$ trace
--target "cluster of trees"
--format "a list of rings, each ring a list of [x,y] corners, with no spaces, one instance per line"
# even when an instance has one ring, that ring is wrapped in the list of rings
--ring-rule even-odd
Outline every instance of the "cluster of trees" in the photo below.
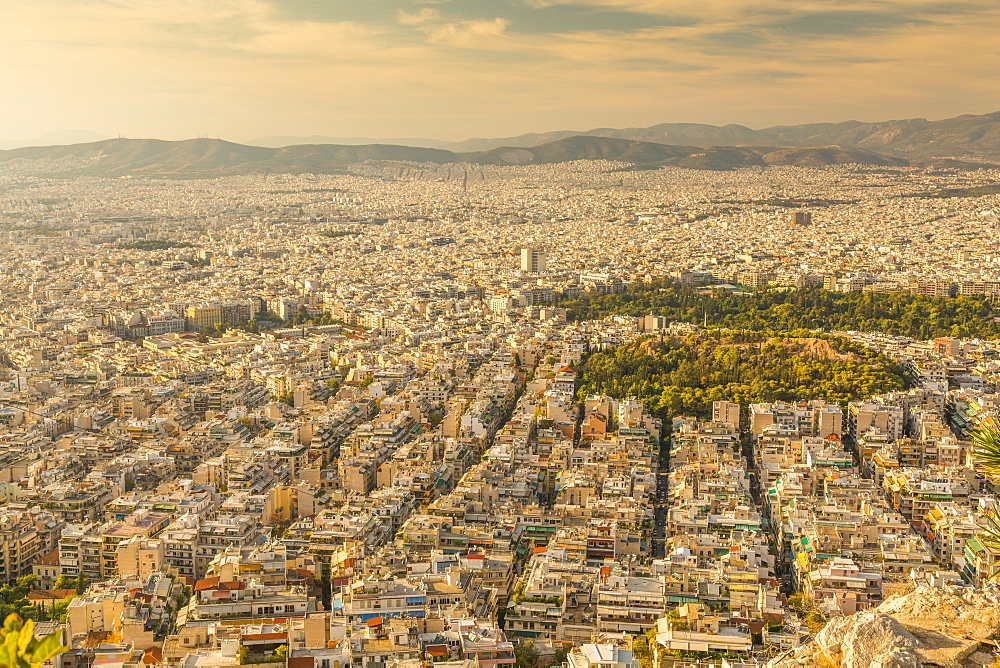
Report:
[[[807,331],[784,333],[747,331],[726,333],[714,331],[688,337],[646,337],[608,352],[595,353],[584,362],[581,375],[581,395],[600,393],[620,398],[631,396],[641,399],[649,409],[662,415],[690,415],[703,419],[709,419],[713,401],[725,400],[743,403],[817,398],[842,404],[857,398],[905,388],[904,371],[889,359],[840,337],[810,335]]]
[[[243,327],[234,327],[226,323],[217,323],[213,326],[202,327],[198,332],[202,341],[206,343],[209,338],[222,338],[226,333],[232,329],[244,329],[247,331],[253,331],[253,325],[257,322],[249,319]],[[259,333],[259,327],[257,327],[255,333]]]
[[[332,317],[328,312],[316,317],[311,317],[304,306],[300,306],[294,315],[289,319],[284,322],[285,326],[308,325],[319,325],[340,324],[340,321]]]
[[[74,589],[79,594],[83,594],[86,590],[89,583],[86,578],[85,579],[82,574],[75,577],[70,577],[66,575],[60,575],[55,582],[53,586],[53,590],[68,589]]]
[[[163,250],[177,248],[190,248],[195,247],[195,243],[185,242],[161,240],[141,240],[133,242],[117,244],[117,247],[123,249],[130,249],[150,251],[155,250]]]
[[[303,325],[313,325],[318,326],[336,324],[346,325],[347,323],[327,313],[311,318],[306,308],[302,305],[291,318],[283,319],[276,313],[266,310],[259,313],[255,319],[248,320],[241,324],[233,325],[226,323],[218,323],[211,327],[203,327],[199,332],[205,342],[210,338],[220,338],[231,330],[239,330],[259,334],[262,330],[262,325],[271,328],[293,327]],[[368,329],[360,325],[353,326],[362,329]]]
[[[290,327],[300,325],[318,325],[341,324],[343,323],[327,314],[311,319],[302,307],[297,314],[288,320],[283,320],[278,316],[268,313],[262,314],[260,318],[248,320],[242,324],[234,326],[226,323],[218,323],[211,327],[204,327],[198,332],[205,338],[220,338],[231,330],[240,330],[257,334],[261,332],[261,323],[270,324],[271,327]]]
[[[549,666],[560,666],[566,662],[569,648],[563,647],[555,651],[554,655],[542,656],[535,644],[533,640],[528,640],[514,644],[514,652],[516,663],[516,668],[545,668]]]
[[[8,582],[0,587],[0,617],[6,618],[13,613],[24,619],[39,619],[42,611],[29,603],[26,597],[35,584],[35,575],[18,577],[14,582]]]
[[[561,302],[575,320],[599,319],[612,314],[640,316],[653,313],[674,320],[699,324],[706,320],[711,327],[758,330],[791,330],[800,328],[834,330],[878,331],[920,339],[942,336],[1000,338],[1000,324],[994,319],[1000,312],[993,302],[984,296],[942,297],[926,297],[904,293],[839,293],[816,289],[780,290],[763,291],[755,294],[737,294],[722,290],[700,291],[665,279],[630,286],[623,294],[589,295]]]
[[[64,617],[70,601],[72,597],[59,601],[50,602],[44,605],[36,606],[30,603],[27,598],[30,591],[35,588],[37,580],[35,575],[26,575],[0,586],[0,617],[5,618],[12,614],[16,614],[21,618],[27,620],[59,620]],[[86,588],[88,582],[82,578],[68,578],[61,575],[52,589],[71,589],[81,594]]]
[[[257,321],[248,321],[248,325],[251,323],[257,323],[257,331],[259,331],[259,321],[267,321],[273,323],[275,327],[291,327],[301,325],[317,325],[346,324],[342,320],[335,318],[330,313],[323,313],[321,316],[311,317],[304,306],[300,306],[294,315],[286,320],[283,319],[275,313],[270,311],[266,311],[259,314]]]
[[[281,321],[280,317],[274,315],[279,321],[283,323],[281,326],[288,327],[303,325],[314,325],[316,326],[338,324],[343,326],[348,324],[342,320],[334,317],[329,313],[324,313],[315,317],[310,317],[308,311],[304,306],[300,306],[294,315],[287,320]],[[361,329],[368,329],[361,325],[352,325]]]
[[[789,595],[788,600],[789,606],[795,610],[803,620],[808,628],[813,632],[817,632],[823,628],[827,622],[827,618],[824,614],[815,604],[811,598],[807,597],[800,593]]]
[[[285,664],[287,661],[288,644],[282,644],[277,647],[273,653],[265,655],[251,652],[248,647],[244,646],[240,647],[237,657],[238,663],[241,665],[271,663],[278,664]]]

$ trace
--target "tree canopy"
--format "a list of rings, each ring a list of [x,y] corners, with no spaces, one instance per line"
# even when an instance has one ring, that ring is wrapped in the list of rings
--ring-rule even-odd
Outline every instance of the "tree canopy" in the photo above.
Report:
[[[725,400],[744,403],[781,400],[788,401],[816,398],[842,404],[848,401],[906,387],[903,370],[890,360],[845,338],[829,336],[819,337],[803,331],[789,333],[757,332],[724,332],[716,331],[685,337],[648,336],[610,351],[593,354],[583,363],[580,394],[606,394],[619,398],[633,396],[642,400],[650,410],[664,414],[686,414],[705,419],[711,416],[712,401]]]
[[[630,286],[624,293],[604,295],[583,295],[578,299],[562,301],[559,305],[568,309],[571,318],[578,320],[597,319],[614,314],[638,316],[652,314],[683,322],[701,324],[707,320],[709,326],[733,329],[768,330],[818,329],[846,331],[878,331],[920,339],[927,339],[940,336],[1000,338],[1000,324],[994,318],[1000,315],[1000,310],[986,296],[927,297],[904,293],[841,293],[815,289],[771,290],[748,294],[738,294],[722,290],[696,290],[664,279]]]

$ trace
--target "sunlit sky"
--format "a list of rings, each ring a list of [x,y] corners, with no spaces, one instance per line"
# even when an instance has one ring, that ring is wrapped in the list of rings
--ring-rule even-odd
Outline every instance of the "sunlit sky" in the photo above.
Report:
[[[1000,110],[1000,0],[941,1],[937,0],[8,0],[0,13],[0,138],[30,137],[65,128],[85,128],[110,136],[181,138],[206,135],[241,141],[269,135],[465,138],[503,136],[562,129],[646,126],[663,122],[738,123],[752,127],[811,122],[925,117],[930,119]]]

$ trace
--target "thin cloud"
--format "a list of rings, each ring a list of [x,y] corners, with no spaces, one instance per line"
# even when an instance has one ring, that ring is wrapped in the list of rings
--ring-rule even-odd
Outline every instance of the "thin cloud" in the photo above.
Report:
[[[13,92],[0,109],[0,123],[11,136],[33,136],[62,127],[88,127],[112,135],[122,131],[172,137],[208,132],[248,137],[281,133],[462,138],[574,127],[651,124],[675,120],[762,125],[862,117],[866,120],[912,116],[940,117],[1000,109],[995,73],[1000,69],[1000,3],[917,0],[761,0],[509,0],[483,1],[386,0],[346,14],[327,1],[306,17],[276,0],[119,0],[38,0],[6,9],[0,27],[0,85]],[[588,21],[556,21],[560,13],[588,16]],[[644,22],[644,16],[665,16],[670,20]],[[546,20],[531,24],[531,16],[543,14]],[[589,20],[603,14],[616,20]]]
[[[438,27],[430,33],[431,42],[449,44],[455,46],[469,47],[483,43],[479,40],[503,37],[509,24],[509,20],[502,18],[496,18],[489,20],[475,20],[447,23]]]
[[[423,26],[437,22],[442,21],[443,18],[439,10],[428,8],[423,8],[414,12],[408,12],[400,9],[397,14],[397,19],[400,24],[408,26]]]
[[[488,48],[495,45],[495,38],[504,38],[510,22],[507,18],[497,17],[489,19],[451,20],[442,15],[437,9],[423,8],[414,12],[399,11],[397,17],[400,24],[418,28],[425,34],[431,43],[466,48]]]

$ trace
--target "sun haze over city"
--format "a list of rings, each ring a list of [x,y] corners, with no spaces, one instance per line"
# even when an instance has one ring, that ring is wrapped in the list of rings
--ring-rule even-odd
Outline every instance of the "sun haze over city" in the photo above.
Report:
[[[0,436],[0,668],[853,668],[1000,668],[1000,0],[6,0],[0,12]]]
[[[922,117],[933,119],[999,110],[1000,4],[992,0],[480,0],[39,0],[7,3],[0,27],[0,83],[7,92],[0,113],[4,139],[29,138],[68,128],[86,128],[102,135],[175,139],[209,135],[242,142],[269,135],[356,137],[427,137],[448,140],[549,131],[650,125],[663,122],[739,123],[756,128],[781,124]]]

